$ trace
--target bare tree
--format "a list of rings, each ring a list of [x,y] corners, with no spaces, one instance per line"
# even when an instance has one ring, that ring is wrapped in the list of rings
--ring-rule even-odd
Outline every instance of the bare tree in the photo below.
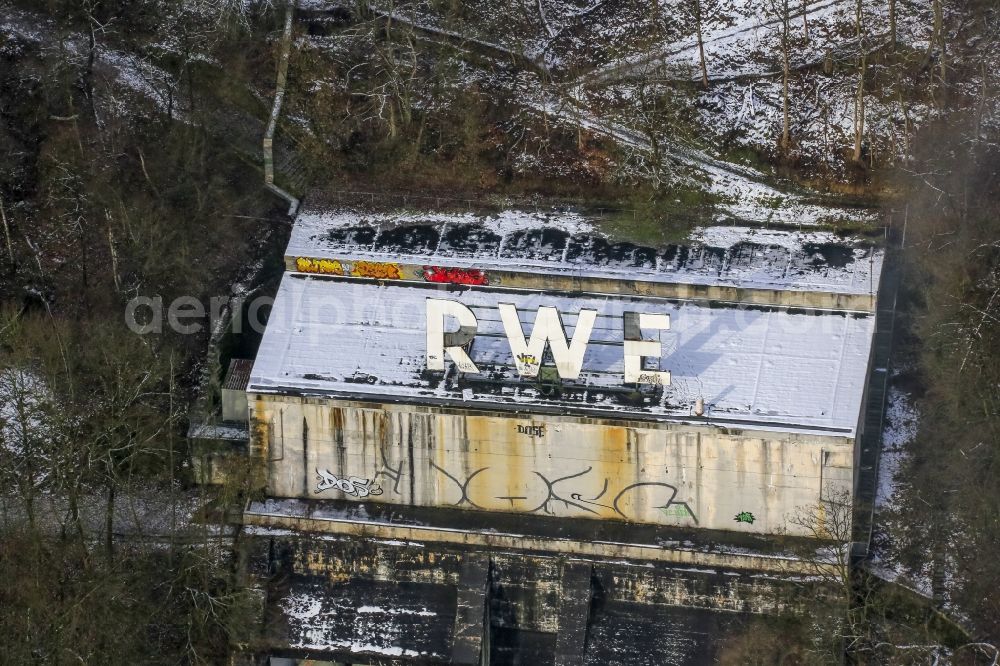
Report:
[[[867,651],[877,641],[872,632],[876,625],[872,618],[878,616],[879,608],[871,586],[862,583],[852,567],[851,556],[854,505],[850,491],[844,488],[830,491],[814,505],[799,507],[789,519],[789,523],[799,528],[816,547],[805,547],[799,558],[812,566],[817,580],[824,582],[837,592],[832,611],[841,614],[842,635],[845,640],[845,648],[850,652]]]
[[[249,28],[252,19],[255,14],[260,14],[274,8],[274,0],[193,0],[190,4],[202,13],[216,16],[220,25],[227,24],[245,29]]]
[[[666,175],[664,171],[664,158],[660,135],[666,124],[665,111],[662,97],[655,91],[648,91],[646,81],[639,83],[637,97],[639,104],[638,113],[636,119],[639,127],[649,142],[649,154],[645,162],[648,166],[648,175],[655,187],[659,187],[666,182]]]
[[[703,40],[703,31],[702,26],[703,22],[702,5],[702,0],[693,0],[693,8],[699,54],[700,65],[702,81],[702,87],[708,88],[708,75]]]
[[[779,20],[779,32],[782,63],[782,132],[780,142],[781,153],[787,154],[790,146],[790,108],[789,101],[790,67],[791,34],[790,19],[790,0],[768,0],[768,7],[772,15]]]
[[[941,0],[932,0],[932,13],[933,17],[931,38],[929,40],[927,50],[925,54],[924,63],[925,66],[929,64],[933,55],[934,48],[940,44],[942,38],[943,26],[943,10]]]
[[[892,52],[895,52],[897,44],[897,12],[896,0],[888,0],[889,37],[889,46]]]
[[[50,392],[41,378],[21,362],[0,368],[0,478],[5,486],[15,488],[20,502],[18,509],[22,511],[31,529],[35,528],[35,501],[44,492],[49,475],[48,465],[52,446],[53,436],[48,425],[47,415],[52,409]]]
[[[867,70],[867,58],[864,21],[864,13],[863,0],[857,0],[855,11],[855,20],[856,36],[858,44],[858,56],[857,63],[858,81],[854,103],[854,141],[853,160],[857,163],[861,162],[863,154],[863,140],[865,125],[865,78]]]

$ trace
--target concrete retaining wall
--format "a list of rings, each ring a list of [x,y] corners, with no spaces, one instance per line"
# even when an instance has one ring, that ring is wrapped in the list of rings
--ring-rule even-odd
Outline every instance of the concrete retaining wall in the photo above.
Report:
[[[853,438],[732,429],[676,423],[645,423],[553,416],[524,416],[274,395],[251,395],[251,417],[255,425],[251,451],[264,463],[266,492],[271,497],[327,498],[430,507],[452,507],[488,512],[543,514],[571,518],[620,521],[765,534],[809,535],[789,519],[817,506],[819,499],[850,488],[853,475]]]

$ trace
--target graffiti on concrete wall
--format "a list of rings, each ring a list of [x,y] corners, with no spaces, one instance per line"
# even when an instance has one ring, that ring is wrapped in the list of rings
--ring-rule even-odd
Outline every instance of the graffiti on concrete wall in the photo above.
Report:
[[[474,470],[462,479],[430,460],[430,466],[450,481],[458,492],[458,498],[452,505],[458,507],[465,506],[486,511],[495,499],[504,502],[509,511],[554,515],[582,512],[596,516],[621,518],[635,522],[648,514],[649,509],[659,510],[664,517],[690,519],[697,525],[699,520],[688,503],[677,499],[677,487],[665,482],[644,482],[632,483],[611,494],[611,480],[604,477],[600,491],[585,492],[576,487],[580,483],[594,483],[597,478],[589,476],[594,469],[590,466],[581,471],[552,479],[538,471],[533,471],[532,481],[523,486],[523,491],[517,494],[501,495],[490,494],[507,481],[508,475],[505,471],[484,467]]]
[[[735,515],[735,522],[752,524],[755,522],[755,517],[753,513],[746,511],[742,511]]]
[[[697,520],[689,506],[686,502],[685,502],[671,504],[666,506],[660,507],[664,515],[669,517],[681,519],[691,518],[694,519],[697,525]]]
[[[400,265],[394,262],[360,261],[351,262],[334,259],[325,259],[302,257],[297,257],[295,261],[296,270],[300,272],[327,275],[361,277],[379,279],[402,279]]]
[[[435,503],[463,508],[556,516],[588,516],[636,522],[652,522],[664,524],[699,524],[698,517],[690,504],[678,496],[678,487],[664,481],[642,481],[622,484],[588,466],[557,476],[549,470],[522,469],[520,474],[512,474],[510,469],[497,466],[480,466],[469,471],[454,471],[432,459],[416,459],[403,448],[393,446],[388,438],[380,437],[375,449],[374,472],[370,478],[334,474],[328,470],[316,470],[319,481],[315,493],[327,490],[340,491],[357,498],[374,497],[388,494],[401,500],[419,501],[414,489],[427,487],[417,477],[423,475],[415,468],[418,462],[422,470],[428,470],[439,479],[434,492]],[[542,437],[545,433],[543,425],[523,422],[514,426],[522,436]]]
[[[443,283],[460,284],[476,286],[488,285],[489,281],[485,272],[479,269],[456,268],[452,268],[440,266],[424,266],[424,277],[425,281],[435,283]]]
[[[526,353],[522,353],[517,355],[517,359],[522,365],[530,367],[539,366],[539,360],[537,356],[530,354]]]
[[[432,283],[483,286],[491,284],[487,275],[482,269],[439,266],[426,266],[420,267],[400,264],[396,262],[389,262],[366,260],[353,260],[322,258],[296,257],[295,268],[298,272],[339,276],[346,276],[388,280],[421,280]]]
[[[653,372],[648,373],[640,373],[637,379],[637,383],[659,386],[664,384],[666,381],[663,376],[663,373]]]
[[[354,476],[340,477],[326,470],[316,469],[319,482],[314,492],[318,494],[326,490],[335,489],[358,498],[381,495],[384,490],[372,480]]]
[[[350,275],[354,277],[360,277],[380,279],[401,279],[400,267],[398,263],[392,262],[386,262],[368,261],[362,260],[354,263],[351,270]]]
[[[392,491],[394,494],[401,495],[399,488],[400,483],[405,473],[403,469],[404,464],[402,460],[398,461],[395,467],[391,465],[387,453],[385,439],[379,442],[378,452],[381,457],[382,462],[379,470],[374,474],[392,482]]]
[[[315,259],[303,257],[296,258],[296,269],[300,272],[333,275],[344,275],[345,271],[343,265],[340,261],[333,259]]]

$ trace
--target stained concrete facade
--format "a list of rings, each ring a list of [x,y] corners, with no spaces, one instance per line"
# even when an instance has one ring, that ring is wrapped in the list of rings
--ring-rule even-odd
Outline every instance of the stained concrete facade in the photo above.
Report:
[[[693,423],[648,423],[553,416],[466,412],[435,408],[262,394],[252,395],[251,413],[256,427],[255,454],[266,466],[266,490],[270,497],[338,499],[425,507],[462,508],[474,511],[537,514],[592,520],[608,520],[755,533],[804,534],[804,527],[788,519],[813,511],[822,499],[850,493],[853,471],[854,441],[851,437],[752,429],[727,429]]]
[[[808,523],[836,501],[850,501],[859,467],[857,455],[882,252],[868,244],[840,241],[831,234],[735,229],[703,230],[703,243],[650,249],[604,238],[584,225],[527,219],[479,220],[338,212],[299,216],[285,257],[287,270],[246,391],[251,456],[263,498],[248,503],[242,515],[252,565],[266,595],[267,650],[277,657],[375,664],[703,664],[717,659],[731,638],[753,633],[753,616],[794,614],[829,590],[839,571],[817,554],[829,546]],[[562,378],[552,350],[532,357],[545,372],[523,376],[497,310],[512,303],[528,338],[543,307],[557,308],[569,340],[585,307],[598,312],[579,376]],[[467,352],[477,374],[455,360],[431,364],[423,303],[431,299],[454,300],[476,314],[476,340],[446,343]],[[656,386],[624,381],[623,347],[631,313],[670,317],[670,328],[640,334],[664,353],[644,353],[643,370],[672,379]]]

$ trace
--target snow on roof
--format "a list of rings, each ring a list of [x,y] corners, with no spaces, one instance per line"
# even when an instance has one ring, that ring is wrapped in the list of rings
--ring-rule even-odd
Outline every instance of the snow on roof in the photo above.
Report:
[[[436,285],[356,281],[288,273],[282,281],[249,382],[250,393],[287,393],[458,406],[467,408],[523,410],[637,419],[678,420],[773,430],[824,432],[853,437],[860,411],[875,318],[863,313],[697,304],[691,301],[592,295],[566,295],[484,288],[461,291]],[[556,394],[545,395],[536,380],[518,378],[497,307],[500,302],[516,304],[524,332],[529,335],[538,306],[555,306],[562,314],[567,336],[572,336],[579,310],[591,307],[599,312],[578,380],[563,380]],[[459,375],[449,362],[446,377],[426,371],[426,326],[425,303],[426,298],[456,299],[473,311],[480,323],[469,354],[482,373]],[[623,383],[623,315],[626,311],[670,314],[671,329],[658,332],[663,354],[658,368],[672,373],[671,385],[637,391]],[[691,417],[695,400],[705,399],[706,416]]]
[[[688,244],[655,248],[618,241],[601,232],[595,222],[575,212],[543,213],[508,210],[498,214],[446,213],[363,212],[348,210],[306,210],[297,216],[285,255],[293,260],[297,257],[385,261],[455,267],[674,283],[864,295],[876,293],[884,252],[865,243],[841,238],[828,231],[795,231],[740,227],[707,227],[695,229]]]

